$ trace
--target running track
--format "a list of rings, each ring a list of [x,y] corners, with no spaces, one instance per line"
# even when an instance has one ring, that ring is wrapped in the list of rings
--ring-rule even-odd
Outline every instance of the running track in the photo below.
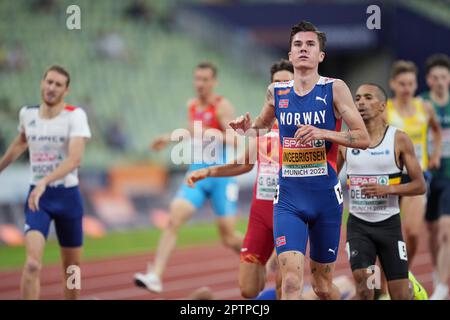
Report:
[[[194,290],[206,285],[212,289],[217,299],[241,299],[237,280],[239,257],[231,251],[216,243],[214,244],[181,249],[177,249],[169,264],[164,280],[164,293],[158,295],[134,286],[132,279],[135,272],[144,270],[151,255],[145,254],[118,257],[82,263],[82,299],[187,299]],[[61,283],[62,275],[59,265],[51,265],[43,268],[41,275],[41,299],[62,299],[62,287]],[[417,278],[431,294],[432,280],[430,258],[427,248],[426,237],[423,237],[412,270]],[[9,299],[19,299],[20,270],[13,271],[0,273],[0,300]],[[335,275],[351,275],[344,243],[345,236],[344,233],[340,245]],[[310,283],[309,268],[307,260],[306,279],[305,284]],[[268,286],[274,286],[273,277],[269,277]]]

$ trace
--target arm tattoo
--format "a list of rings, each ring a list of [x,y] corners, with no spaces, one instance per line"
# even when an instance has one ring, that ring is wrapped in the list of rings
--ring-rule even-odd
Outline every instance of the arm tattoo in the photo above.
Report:
[[[314,274],[317,270],[316,266],[315,268],[314,266],[311,270],[311,274],[312,272]]]
[[[353,137],[350,131],[351,130],[348,130],[346,136],[347,142],[348,140],[351,145],[356,139],[357,138]]]
[[[326,265],[325,272],[326,273],[332,272],[331,271],[331,269],[329,265]]]
[[[274,105],[274,101],[273,88],[272,90],[270,86],[267,90],[266,95],[266,102],[270,103],[270,104]]]

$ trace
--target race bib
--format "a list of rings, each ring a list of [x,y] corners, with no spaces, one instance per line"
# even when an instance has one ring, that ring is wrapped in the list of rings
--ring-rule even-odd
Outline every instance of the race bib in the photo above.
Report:
[[[257,179],[256,199],[261,200],[273,200],[276,192],[276,188],[278,183],[278,174],[279,168],[278,164],[274,163],[275,164],[259,164],[259,173]]]
[[[44,150],[37,152],[33,152],[30,156],[31,166],[31,170],[34,182],[41,180],[44,177],[48,175],[54,171],[60,164],[64,159],[64,155],[58,153],[58,152],[50,150]]]
[[[324,140],[315,140],[305,144],[301,144],[300,141],[294,138],[287,138],[283,138],[282,167],[282,177],[306,177],[328,175],[327,166],[326,149]]]
[[[349,196],[350,200],[350,212],[372,212],[383,211],[387,210],[388,206],[388,195],[380,196],[367,196],[362,193],[361,187],[365,184],[372,184],[389,185],[389,175],[381,175],[379,176],[350,176],[348,181],[349,185],[350,192]]]
[[[277,204],[279,200],[279,184],[278,186],[277,184],[276,189],[275,195],[273,200],[273,204]]]
[[[342,204],[344,200],[343,199],[343,194],[340,182],[339,180],[338,182],[334,187],[335,192],[337,201],[338,201],[338,204]]]
[[[405,242],[401,241],[398,241],[398,245],[399,257],[401,260],[408,261],[407,256],[407,251]]]

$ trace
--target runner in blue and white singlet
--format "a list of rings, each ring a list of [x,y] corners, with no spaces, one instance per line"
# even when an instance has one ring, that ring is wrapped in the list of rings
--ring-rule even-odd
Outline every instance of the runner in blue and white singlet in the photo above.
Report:
[[[294,81],[287,83],[280,83],[269,86],[262,111],[253,124],[248,113],[229,123],[232,128],[247,135],[258,135],[260,129],[269,129],[277,118],[280,131],[280,155],[281,167],[279,175],[279,184],[274,202],[274,239],[282,276],[282,299],[300,299],[303,280],[304,260],[308,238],[310,243],[311,271],[314,279],[313,287],[320,299],[340,299],[339,290],[332,284],[334,265],[338,250],[342,209],[342,192],[337,179],[336,163],[338,144],[363,149],[367,148],[369,141],[368,133],[353,101],[349,88],[342,80],[322,77],[318,74],[318,65],[323,61],[326,36],[311,23],[303,21],[292,27],[291,33],[289,59],[294,67]],[[340,132],[342,119],[350,130],[346,132]]]
[[[311,246],[310,255],[313,260],[322,263],[335,262],[339,241],[343,198],[340,184],[337,177],[336,164],[338,144],[322,139],[316,139],[304,144],[294,136],[300,125],[310,124],[322,129],[340,131],[342,120],[336,118],[333,108],[333,92],[332,87],[335,79],[320,77],[313,89],[307,95],[299,96],[293,88],[294,82],[276,84],[274,88],[275,113],[279,124],[280,136],[280,157],[281,167],[279,181],[279,188],[274,207],[274,236],[278,255],[286,251],[297,250],[305,254],[308,236],[311,238]]]

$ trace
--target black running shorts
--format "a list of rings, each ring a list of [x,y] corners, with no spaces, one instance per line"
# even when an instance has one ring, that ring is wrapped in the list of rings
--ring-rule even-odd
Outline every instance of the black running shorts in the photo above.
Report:
[[[450,179],[442,177],[434,177],[431,181],[430,188],[430,192],[428,198],[427,204],[427,208],[425,218],[428,222],[432,222],[437,221],[440,216],[444,214],[450,215]]]
[[[388,281],[408,278],[408,265],[406,247],[402,234],[401,228],[400,215],[397,214],[381,222],[368,222],[358,218],[350,214],[347,224],[347,250],[352,271],[360,269],[365,269],[371,266],[375,265],[377,255]]]

